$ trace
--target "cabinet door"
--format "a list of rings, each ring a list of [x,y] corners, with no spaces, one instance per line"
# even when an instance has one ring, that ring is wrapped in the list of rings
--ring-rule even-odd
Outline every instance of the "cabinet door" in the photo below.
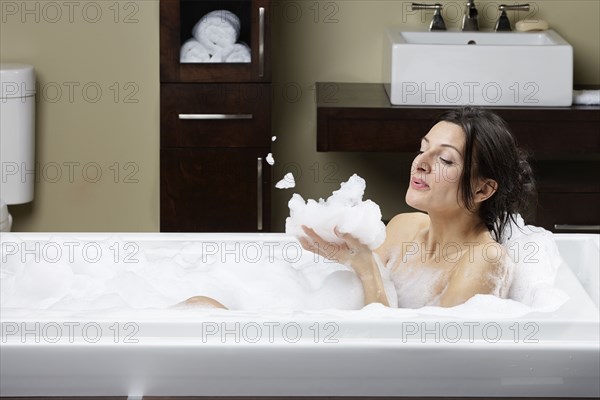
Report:
[[[270,5],[268,0],[232,0],[226,1],[194,0],[160,0],[160,77],[162,82],[269,82],[271,78],[270,59]],[[240,25],[238,43],[242,42],[250,46],[250,62],[180,62],[180,51],[183,44],[193,37],[192,32],[197,22],[208,13],[216,10],[226,10],[235,14],[239,19]]]
[[[161,84],[161,147],[269,147],[271,143],[271,109],[270,84]]]
[[[170,148],[161,150],[161,199],[160,203],[161,213],[161,232],[247,232],[268,231],[270,227],[270,197],[271,171],[264,159],[269,148],[231,149],[211,149]]]

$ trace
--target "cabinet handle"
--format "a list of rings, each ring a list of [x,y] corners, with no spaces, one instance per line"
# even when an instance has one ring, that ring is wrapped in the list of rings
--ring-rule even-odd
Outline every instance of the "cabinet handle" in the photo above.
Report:
[[[264,77],[264,51],[265,31],[264,33],[265,27],[265,11],[264,7],[259,7],[258,12],[259,10],[259,44],[258,48],[259,56],[259,77],[262,78]]]
[[[263,193],[262,174],[263,176],[262,165],[263,165],[261,157],[258,157],[257,160],[257,230],[262,232],[263,228]]]
[[[179,114],[178,116],[180,120],[232,120],[249,119],[253,119],[253,114]]]
[[[555,224],[554,227],[555,230],[567,230],[585,232],[600,231],[600,225],[590,225],[570,224]]]

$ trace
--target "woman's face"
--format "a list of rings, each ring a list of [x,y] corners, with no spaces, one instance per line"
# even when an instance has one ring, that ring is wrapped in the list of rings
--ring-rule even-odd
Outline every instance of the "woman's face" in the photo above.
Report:
[[[465,135],[461,127],[452,123],[441,121],[434,126],[421,141],[419,154],[415,158],[412,165],[410,182],[406,195],[406,203],[412,207],[425,212],[447,213],[455,211],[461,208],[459,201],[459,186],[463,168],[464,157]]]

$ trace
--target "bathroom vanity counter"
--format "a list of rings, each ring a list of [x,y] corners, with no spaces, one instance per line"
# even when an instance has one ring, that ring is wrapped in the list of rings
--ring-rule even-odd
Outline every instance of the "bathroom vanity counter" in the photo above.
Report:
[[[507,121],[520,146],[530,153],[538,189],[538,202],[535,218],[530,222],[556,232],[600,232],[600,184],[597,173],[600,168],[600,106],[585,106],[577,105],[569,107],[484,107],[495,112]],[[328,83],[317,83],[317,151],[416,153],[421,139],[427,133],[436,117],[451,107],[392,106],[383,85],[379,83]]]
[[[317,151],[406,152],[414,152],[435,118],[450,107],[392,106],[383,85],[379,83],[317,83]],[[591,154],[600,154],[600,106],[572,106],[565,107],[484,107],[497,113],[506,120],[517,138],[520,145],[530,150],[537,157]]]

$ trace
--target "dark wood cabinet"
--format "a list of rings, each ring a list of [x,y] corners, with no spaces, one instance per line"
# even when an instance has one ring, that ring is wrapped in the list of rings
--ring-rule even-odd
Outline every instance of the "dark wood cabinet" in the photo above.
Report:
[[[538,187],[538,198],[535,214],[528,222],[538,225],[555,232],[600,232],[600,183],[598,172],[600,168],[600,107],[596,106],[548,107],[488,107],[507,121],[519,144],[530,152]],[[317,151],[396,152],[411,153],[417,150],[422,136],[430,129],[432,122],[448,107],[391,106],[382,84],[329,83],[317,83]]]
[[[270,230],[270,202],[271,168],[265,160],[271,149],[271,93],[269,1],[261,0],[216,1],[206,0],[160,0],[160,37],[161,115],[160,186],[160,229],[164,232],[253,232]],[[192,28],[205,14],[216,10],[227,10],[239,17],[240,27],[239,42],[245,42],[250,48],[250,62],[220,63],[200,62],[180,63],[180,51],[182,44],[192,37]]]

